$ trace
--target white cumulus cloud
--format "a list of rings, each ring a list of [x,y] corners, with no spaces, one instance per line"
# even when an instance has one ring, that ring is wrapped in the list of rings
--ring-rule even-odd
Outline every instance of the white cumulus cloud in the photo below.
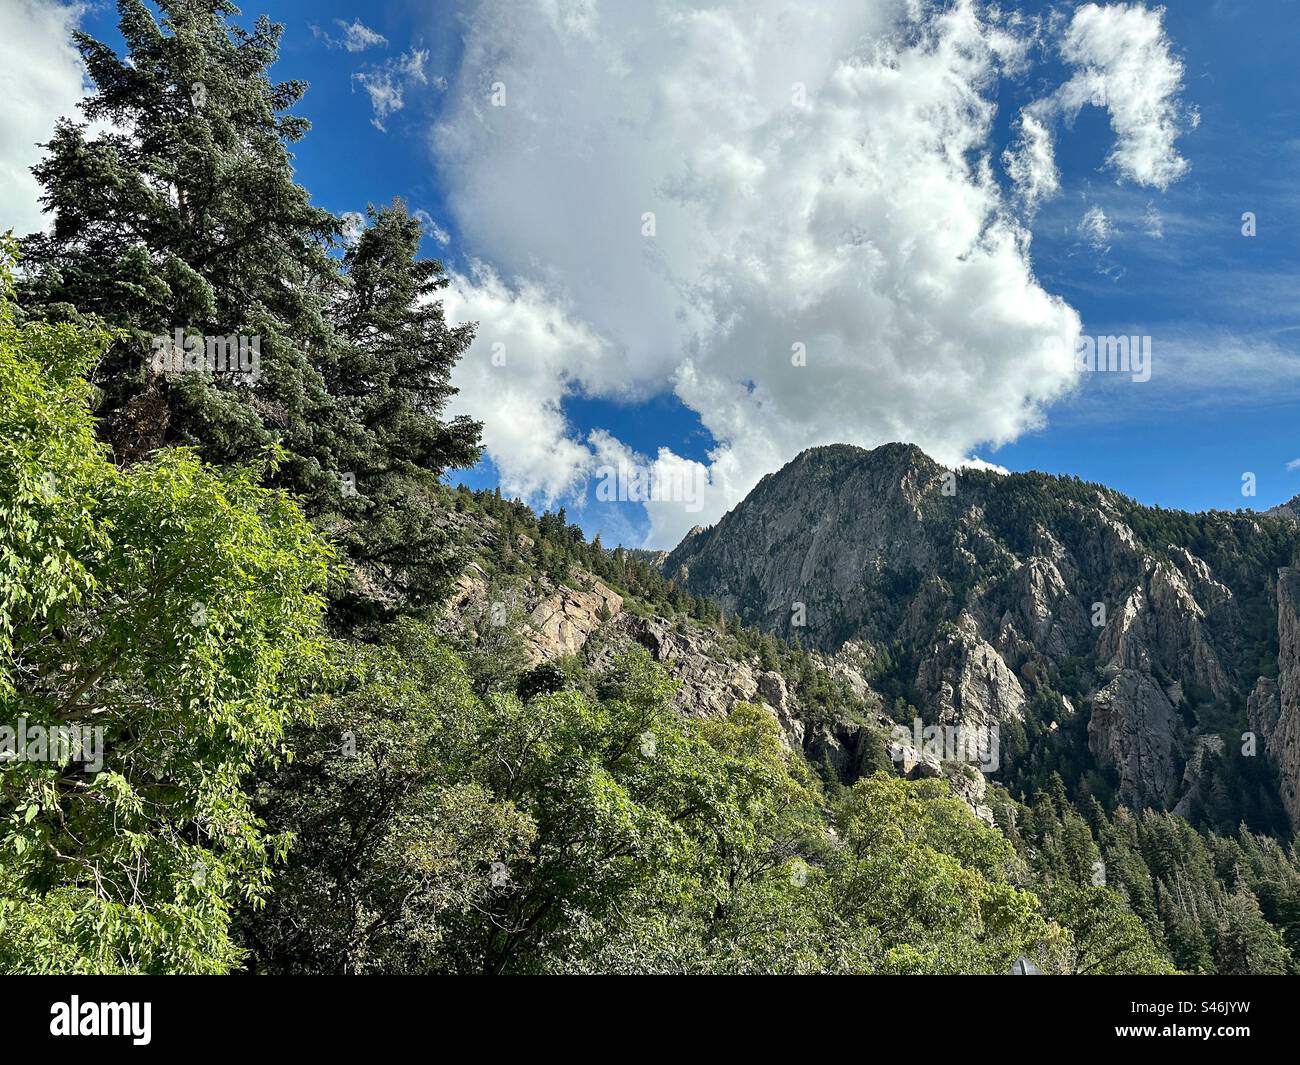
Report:
[[[1076,383],[1070,351],[1079,316],[1038,284],[1029,257],[1030,235],[1015,221],[993,172],[992,120],[997,79],[1024,61],[1026,40],[1012,23],[970,1],[944,7],[901,0],[793,5],[777,0],[618,5],[484,1],[466,19],[464,59],[431,143],[464,246],[494,267],[456,280],[448,312],[483,323],[473,349],[458,371],[462,407],[487,420],[486,445],[510,492],[548,496],[573,490],[595,467],[598,449],[566,421],[561,404],[571,393],[633,401],[671,389],[713,436],[700,508],[650,506],[653,546],[671,546],[691,525],[715,520],[759,480],[806,447],[840,441],[870,446],[897,439],[914,441],[954,466],[980,445],[995,447],[1042,423],[1044,409]],[[507,364],[491,368],[491,344],[505,342]],[[656,464],[687,461],[660,450]]]
[[[453,275],[450,286],[440,294],[449,319],[481,323],[473,346],[457,367],[455,383],[460,390],[456,405],[484,421],[483,441],[500,474],[504,493],[539,498],[548,504],[569,494],[592,470],[596,455],[584,442],[574,439],[560,407],[564,397],[576,388],[596,386],[603,364],[609,361],[609,343],[583,322],[575,320],[562,298],[528,279],[509,284],[489,267],[477,263],[470,275]]]
[[[83,6],[47,0],[6,0],[0,7],[0,97],[4,102],[0,116],[0,233],[11,228],[20,236],[44,228],[48,221],[39,206],[40,187],[28,169],[42,157],[38,143],[49,141],[58,117],[77,117],[77,105],[86,93],[84,67],[70,36],[81,15]]]
[[[1076,9],[1061,45],[1062,58],[1076,69],[1072,77],[1057,93],[1054,101],[1070,119],[1086,105],[1102,107],[1108,111],[1116,142],[1108,161],[1123,176],[1141,185],[1164,189],[1185,174],[1189,165],[1174,146],[1183,124],[1196,125],[1191,113],[1185,115],[1179,102],[1184,70],[1163,27],[1163,8],[1148,8],[1140,4],[1088,4]]]

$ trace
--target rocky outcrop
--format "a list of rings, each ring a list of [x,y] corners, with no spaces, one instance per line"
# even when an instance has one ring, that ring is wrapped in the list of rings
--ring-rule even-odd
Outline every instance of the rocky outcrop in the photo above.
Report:
[[[665,561],[665,574],[770,631],[833,655],[850,648],[909,669],[888,682],[929,721],[982,725],[1024,718],[1030,705],[1075,707],[1090,715],[1088,747],[1101,769],[1110,771],[1126,804],[1171,808],[1200,784],[1197,721],[1220,721],[1245,700],[1259,664],[1257,636],[1245,637],[1244,616],[1258,617],[1266,577],[1256,559],[1288,555],[1276,545],[1288,535],[1300,551],[1300,531],[1290,522],[1254,513],[1186,515],[1144,508],[1101,486],[1035,475],[945,469],[909,445],[887,445],[872,451],[842,446],[810,449],[761,483],[714,527],[694,530]],[[1300,697],[1281,664],[1289,652],[1279,650],[1280,677],[1269,749],[1288,788],[1288,808],[1300,815]],[[1262,688],[1253,701],[1258,717],[1270,700]]]
[[[586,590],[579,590],[566,586],[560,588],[535,606],[529,616],[529,642],[536,661],[548,660],[559,655],[575,653],[582,648],[593,631],[605,622],[617,616],[622,610],[623,598],[596,578],[588,578]]]
[[[1276,680],[1261,678],[1251,695],[1248,705],[1248,722],[1261,740],[1264,753],[1276,769],[1280,780],[1280,796],[1294,830],[1300,828],[1300,569],[1286,567],[1278,572],[1277,587],[1279,649],[1277,657],[1279,675]]]
[[[1019,567],[1016,579],[1017,616],[1021,624],[1017,626],[1037,649],[1050,656],[1064,656],[1080,646],[1090,633],[1090,622],[1084,607],[1070,593],[1060,569],[1052,559],[1035,556]]]
[[[807,451],[778,473],[764,478],[721,526],[694,532],[670,555],[663,569],[698,592],[718,600],[729,613],[739,613],[779,634],[825,650],[833,650],[853,634],[849,626],[875,643],[895,630],[903,603],[891,602],[888,613],[857,616],[867,589],[884,575],[928,570],[933,560],[933,546],[925,535],[925,510],[931,497],[939,493],[945,471],[915,447],[893,444],[871,453],[844,445]],[[861,461],[870,453],[875,461]]]
[[[1300,521],[1300,494],[1287,502],[1276,507],[1267,512],[1271,516],[1282,517],[1294,521]]]
[[[1026,699],[1019,680],[996,650],[981,638],[977,622],[970,614],[963,612],[952,629],[921,665],[917,679],[918,689],[933,693],[940,723],[982,727],[1022,717]]]
[[[521,612],[526,622],[520,626],[529,660],[533,664],[578,652],[597,629],[620,614],[623,608],[623,598],[591,574],[577,573],[571,584],[559,585],[539,577],[521,588],[513,587],[494,603],[487,574],[478,563],[471,563],[458,578],[444,607],[443,627],[451,631],[467,631],[479,625],[516,624]]]
[[[761,702],[759,671],[749,664],[728,658],[716,645],[716,640],[701,627],[685,625],[678,627],[661,619],[628,614],[618,618],[604,635],[603,646],[589,661],[598,670],[607,667],[628,642],[641,646],[680,684],[673,704],[680,713],[695,717],[725,716],[738,701]],[[774,700],[780,700],[780,707],[771,706],[775,715],[792,718],[792,707],[783,685],[779,688],[769,681],[767,687]],[[801,745],[802,737],[791,724],[786,735]]]
[[[1193,746],[1191,755],[1187,761],[1179,791],[1181,796],[1173,812],[1187,819],[1198,803],[1206,798],[1205,782],[1207,775],[1207,762],[1222,755],[1226,746],[1221,736],[1215,735],[1198,737]]]
[[[1123,669],[1094,696],[1088,729],[1089,745],[1095,756],[1118,771],[1120,800],[1133,807],[1155,806],[1163,809],[1171,806],[1182,771],[1183,736],[1177,712],[1166,694],[1150,675],[1134,669]]]
[[[945,767],[949,785],[954,795],[964,801],[980,820],[991,826],[995,823],[993,811],[985,802],[987,791],[987,780],[984,774],[973,766],[961,764],[956,764]]]
[[[847,717],[809,725],[809,713],[792,692],[786,676],[761,666],[756,658],[738,659],[724,648],[716,630],[682,617],[672,621],[627,610],[622,596],[588,572],[577,571],[561,586],[539,575],[512,587],[509,602],[493,603],[488,574],[475,562],[461,575],[446,606],[442,625],[449,632],[469,640],[480,627],[492,625],[495,614],[519,626],[528,662],[535,664],[568,655],[581,655],[589,667],[598,672],[609,667],[620,653],[633,646],[644,648],[678,685],[671,706],[687,717],[724,717],[741,701],[765,706],[774,716],[790,749],[802,750],[815,764],[829,764],[842,780],[856,780],[868,755],[866,725]],[[848,648],[842,656],[811,655],[812,666],[841,680],[860,702],[879,702],[861,673],[861,649]]]

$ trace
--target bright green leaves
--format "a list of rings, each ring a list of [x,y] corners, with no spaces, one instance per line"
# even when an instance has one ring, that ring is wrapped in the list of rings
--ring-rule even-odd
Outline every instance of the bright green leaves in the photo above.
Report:
[[[880,936],[880,971],[916,973],[1005,973],[1017,956],[1027,953],[1045,963],[1056,958],[1066,935],[1041,917],[1037,897],[1016,885],[1023,882],[1023,871],[1010,844],[1000,833],[981,824],[961,801],[951,796],[943,780],[910,782],[880,774],[856,784],[838,811],[837,824],[845,846],[835,885],[844,912],[856,914]]]
[[[673,684],[643,652],[625,655],[603,673],[554,678],[526,700],[499,690],[479,696],[460,661],[424,626],[402,622],[381,647],[345,649],[346,668],[318,708],[315,726],[295,733],[301,756],[261,788],[272,829],[295,834],[297,844],[266,908],[240,918],[257,969],[267,971],[388,972],[1004,972],[1021,953],[1058,967],[1064,932],[1043,919],[1036,898],[1020,886],[1023,869],[1005,837],[980,823],[941,781],[913,783],[882,775],[860,783],[844,797],[830,834],[821,789],[798,753],[787,748],[774,715],[762,706],[740,703],[726,717],[688,721],[670,709]]]
[[[331,554],[287,495],[261,487],[261,469],[211,470],[186,451],[164,452],[125,471],[110,463],[94,435],[83,373],[109,339],[100,329],[38,323],[18,326],[7,298],[0,300],[0,642],[0,726],[33,738],[0,765],[0,913],[8,933],[0,936],[0,968],[220,971],[239,957],[226,932],[233,897],[257,898],[266,890],[268,858],[284,844],[263,832],[241,788],[242,777],[258,762],[279,755],[286,726],[298,710],[300,688],[323,659],[319,625]],[[45,923],[56,918],[78,932],[71,935]],[[7,290],[9,262],[0,262]]]

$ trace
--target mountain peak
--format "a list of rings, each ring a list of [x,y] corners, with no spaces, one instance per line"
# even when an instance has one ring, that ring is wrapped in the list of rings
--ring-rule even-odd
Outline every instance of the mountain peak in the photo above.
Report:
[[[818,446],[805,449],[796,456],[794,462],[825,460],[869,461],[874,463],[895,464],[902,462],[921,462],[936,464],[916,443],[890,442],[871,448],[865,448],[858,445],[844,443]]]
[[[1285,517],[1300,520],[1300,495],[1265,512],[1271,516],[1280,517]]]
[[[915,443],[891,442],[868,449],[850,444],[825,445],[806,449],[779,471],[776,476],[805,474],[810,470],[818,475],[847,476],[850,472],[899,483],[904,480],[925,481],[937,474],[942,467]]]

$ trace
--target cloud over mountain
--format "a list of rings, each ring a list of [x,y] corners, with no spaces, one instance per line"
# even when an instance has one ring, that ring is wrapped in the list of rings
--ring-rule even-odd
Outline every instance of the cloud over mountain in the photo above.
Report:
[[[1024,65],[1039,28],[966,1],[940,7],[894,0],[819,5],[815,12],[773,0],[697,7],[683,2],[624,9],[585,3],[479,5],[468,22],[463,63],[432,143],[461,235],[495,269],[482,281],[457,279],[459,309],[509,307],[506,317],[481,314],[482,329],[458,379],[466,409],[488,412],[488,448],[510,490],[554,496],[583,481],[598,456],[566,423],[560,406],[568,393],[632,399],[671,389],[714,437],[704,513],[652,512],[651,543],[666,544],[699,520],[714,520],[767,472],[807,446],[840,441],[866,444],[913,439],[943,461],[958,462],[981,444],[1000,444],[1041,423],[1045,408],[1074,385],[1074,369],[1063,356],[1080,324],[1074,311],[1039,285],[1030,263],[1030,237],[993,172],[993,97],[1000,78]],[[1050,187],[1032,123],[1024,126],[1026,166],[1044,192]],[[492,343],[504,343],[519,361],[491,367]],[[544,416],[514,416],[531,402]],[[1101,47],[1085,33],[1074,48]]]

